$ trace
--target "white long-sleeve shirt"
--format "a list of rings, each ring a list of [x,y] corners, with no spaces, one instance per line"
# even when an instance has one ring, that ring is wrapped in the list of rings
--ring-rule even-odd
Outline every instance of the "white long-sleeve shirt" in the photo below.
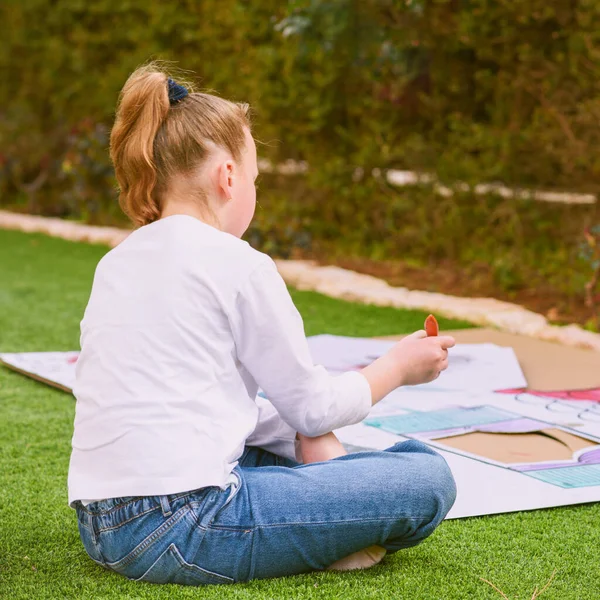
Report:
[[[77,401],[69,476],[69,500],[172,494],[208,486],[226,487],[246,443],[254,444],[293,458],[295,432],[313,437],[363,420],[371,407],[371,391],[367,380],[357,371],[334,377],[312,362],[301,319],[272,260],[240,240],[188,216],[175,215],[138,229],[99,262],[81,328],[81,348],[74,392]],[[255,398],[260,385],[271,402]]]

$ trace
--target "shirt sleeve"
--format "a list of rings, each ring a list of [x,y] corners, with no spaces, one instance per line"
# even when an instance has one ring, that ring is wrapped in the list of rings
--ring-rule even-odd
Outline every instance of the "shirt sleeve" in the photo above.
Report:
[[[274,406],[266,399],[258,395],[256,401],[259,412],[257,424],[254,431],[246,440],[246,445],[255,446],[262,448],[277,455],[297,461],[299,460],[296,450],[296,431],[283,420]]]
[[[303,322],[273,261],[266,256],[264,262],[252,272],[237,293],[234,315],[230,318],[238,359],[261,387],[284,421],[297,432],[310,437],[322,435],[338,428],[360,422],[367,416],[372,404],[370,386],[365,377],[357,372],[350,372],[337,376],[332,376],[321,366],[314,365],[309,350],[304,331]]]

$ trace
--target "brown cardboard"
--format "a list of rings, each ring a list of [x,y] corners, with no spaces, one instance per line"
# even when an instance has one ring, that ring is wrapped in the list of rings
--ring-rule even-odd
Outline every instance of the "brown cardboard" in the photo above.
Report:
[[[573,460],[573,453],[588,447],[596,446],[595,442],[558,429],[550,428],[540,432],[522,433],[502,433],[474,432],[435,440],[451,447],[506,464],[539,462],[555,460]]]
[[[491,343],[501,346],[513,347],[530,389],[540,391],[580,390],[600,387],[600,352],[565,346],[556,343],[544,341],[533,338],[483,328],[451,331],[441,331],[440,335],[452,335],[458,343]],[[402,336],[395,336],[387,339],[401,339]]]

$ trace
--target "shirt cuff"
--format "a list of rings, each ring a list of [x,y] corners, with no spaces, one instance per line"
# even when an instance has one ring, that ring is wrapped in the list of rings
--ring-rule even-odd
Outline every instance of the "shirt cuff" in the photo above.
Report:
[[[372,407],[372,393],[369,382],[363,374],[357,371],[349,371],[337,377],[343,381],[344,392],[341,395],[341,399],[345,406],[340,408],[345,408],[346,410],[340,410],[341,414],[345,414],[344,423],[338,426],[341,427],[355,424],[360,422],[367,417]]]
[[[296,431],[283,420],[274,406],[267,400],[258,395],[256,402],[259,409],[259,415],[256,427],[252,434],[246,440],[246,445],[259,447],[272,453],[292,460],[296,460],[295,440],[296,435]]]

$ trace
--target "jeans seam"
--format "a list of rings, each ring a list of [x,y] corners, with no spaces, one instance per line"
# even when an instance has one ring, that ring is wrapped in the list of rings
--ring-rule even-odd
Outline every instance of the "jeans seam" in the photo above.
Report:
[[[132,521],[149,513],[161,509],[160,505],[157,506],[142,512],[138,513],[131,517],[123,521],[119,521],[118,524],[105,527],[98,527],[98,533],[102,533],[116,529]],[[101,515],[95,515],[97,517]]]
[[[250,526],[242,526],[232,527],[208,524],[207,528],[216,530],[231,531],[265,529],[277,527],[296,526],[331,525],[332,524],[355,524],[388,521],[398,521],[399,517],[376,517],[378,518],[358,519],[345,519],[339,520],[288,522],[265,524],[257,524]],[[424,517],[407,517],[399,520],[412,521],[422,521],[430,518],[430,516]]]
[[[87,530],[92,547],[95,553],[99,558],[99,559],[94,558],[86,548],[86,552],[91,559],[96,563],[106,568],[103,558],[99,542],[99,537],[94,525],[92,517],[90,515],[86,515],[86,520],[81,524],[85,530]]]
[[[106,563],[111,569],[124,567],[140,556],[150,545],[182,519],[191,511],[188,505],[185,505],[175,513],[122,559],[113,563]]]
[[[169,552],[173,555],[175,559],[182,568],[188,570],[198,575],[195,570],[200,570],[201,576],[213,580],[213,583],[220,584],[231,584],[236,581],[232,578],[204,568],[194,563],[190,563],[185,560],[176,544],[172,542],[146,570],[142,575],[133,581],[144,581],[144,577],[149,573],[163,556]]]
[[[251,537],[249,551],[250,553],[248,569],[245,580],[248,581],[253,580],[256,568],[257,546],[258,541],[256,535],[254,535],[255,530],[255,526],[248,526],[241,530],[251,533]],[[254,520],[254,507],[252,502],[250,502],[248,488],[244,484],[243,479],[240,474],[241,483],[240,488],[244,485],[244,492],[245,496],[243,499],[245,504],[248,508],[249,518],[252,523]],[[236,532],[241,531],[237,529]]]
[[[113,506],[108,509],[103,510],[99,511],[91,511],[85,506],[81,503],[81,509],[88,514],[92,516],[97,516],[106,515],[112,512],[128,505],[134,502],[137,502],[145,497],[140,496],[138,497],[134,497],[130,500]]]
[[[102,516],[107,515],[117,510],[144,499],[149,498],[153,496],[135,496],[130,500],[115,505],[108,509],[96,512],[97,511],[91,511],[81,503],[81,509],[87,514],[91,516]],[[196,490],[186,492],[168,495],[171,501],[179,500],[193,494]]]
[[[231,502],[239,492],[243,485],[241,476],[237,473],[234,473],[238,481],[238,485],[231,491],[230,489],[230,495],[227,499],[225,503],[220,507],[218,509],[214,514],[211,519],[207,527],[210,527],[211,525],[218,516]]]
[[[409,542],[404,543],[394,544],[395,547],[396,545],[398,550],[408,549],[409,548],[414,547],[420,544],[425,540],[421,539],[417,539],[417,540]],[[387,543],[387,539],[384,543],[385,544]]]

